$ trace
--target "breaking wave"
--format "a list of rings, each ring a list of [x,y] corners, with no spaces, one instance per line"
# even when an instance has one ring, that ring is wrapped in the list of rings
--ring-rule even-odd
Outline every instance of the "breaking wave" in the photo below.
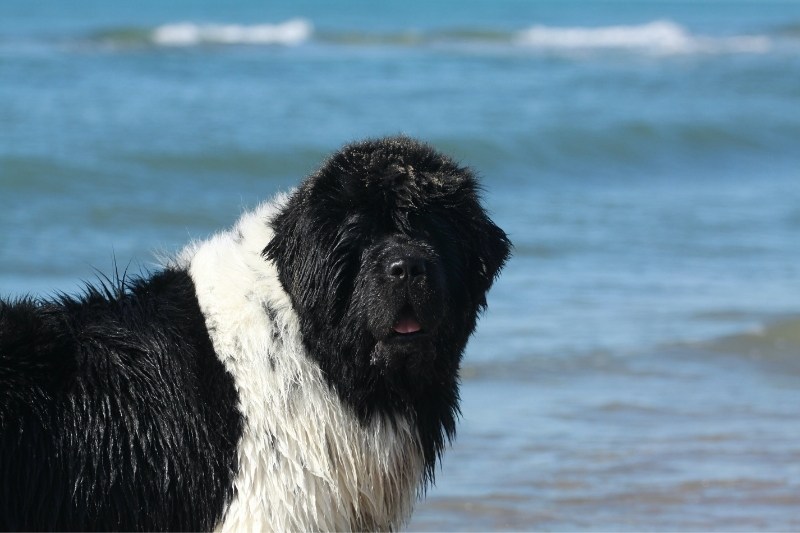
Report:
[[[695,34],[673,21],[659,20],[637,25],[617,25],[598,27],[564,27],[536,25],[520,30],[506,30],[494,28],[448,28],[423,31],[401,30],[382,32],[363,30],[316,30],[310,21],[299,17],[281,23],[248,25],[186,22],[170,23],[151,28],[115,28],[99,31],[90,36],[89,40],[116,47],[145,46],[172,47],[188,47],[202,45],[267,45],[294,46],[313,41],[319,44],[337,46],[443,47],[477,46],[484,50],[516,49],[547,53],[601,52],[618,51],[659,55],[709,53],[763,53],[772,50],[777,39],[786,37],[785,31],[772,35],[741,35],[714,37]]]
[[[167,47],[190,47],[202,45],[253,45],[296,46],[308,41],[314,33],[313,25],[307,20],[297,18],[274,24],[269,23],[250,25],[183,22],[164,24],[154,28],[122,27],[106,29],[92,33],[89,37],[90,42],[114,48],[133,48],[150,46]]]
[[[166,46],[189,46],[201,44],[250,44],[273,45],[298,45],[308,40],[313,32],[313,27],[309,22],[303,19],[294,19],[278,24],[241,25],[229,24],[197,24],[189,22],[163,25],[152,31],[151,38],[154,44]]]
[[[590,50],[594,49],[609,50],[637,50],[663,54],[715,52],[756,53],[769,51],[771,44],[770,38],[762,36],[709,37],[694,35],[685,28],[669,20],[661,20],[639,25],[623,26],[610,26],[593,28],[581,27],[552,27],[537,25],[518,33],[517,42],[522,45],[541,49],[562,50]]]

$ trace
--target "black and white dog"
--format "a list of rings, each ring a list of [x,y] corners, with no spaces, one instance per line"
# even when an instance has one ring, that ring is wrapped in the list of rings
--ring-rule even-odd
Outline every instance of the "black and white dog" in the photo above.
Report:
[[[435,462],[454,433],[458,407],[458,364],[493,281],[509,255],[510,241],[481,208],[475,175],[429,147],[403,136],[352,144],[335,154],[297,189],[244,215],[233,229],[189,246],[164,268],[146,278],[89,288],[82,297],[0,302],[0,528],[15,530],[368,530],[397,528],[408,518],[417,495],[433,478]]]

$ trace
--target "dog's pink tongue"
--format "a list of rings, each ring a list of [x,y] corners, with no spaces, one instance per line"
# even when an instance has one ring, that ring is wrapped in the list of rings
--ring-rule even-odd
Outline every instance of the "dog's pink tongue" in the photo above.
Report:
[[[404,334],[414,333],[421,330],[420,324],[412,317],[406,318],[401,318],[398,322],[394,327],[394,329],[397,333]]]

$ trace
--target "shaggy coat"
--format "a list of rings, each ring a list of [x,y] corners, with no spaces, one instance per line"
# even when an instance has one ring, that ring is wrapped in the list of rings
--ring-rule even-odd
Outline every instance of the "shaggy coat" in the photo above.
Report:
[[[510,242],[481,208],[474,174],[431,148],[405,137],[353,143],[334,155],[299,187],[243,216],[232,229],[190,246],[157,272],[145,278],[89,287],[83,296],[0,301],[0,530],[395,530],[407,520],[417,496],[432,479],[436,462],[454,431],[458,408],[458,367],[467,342],[486,303],[485,295],[509,254]]]

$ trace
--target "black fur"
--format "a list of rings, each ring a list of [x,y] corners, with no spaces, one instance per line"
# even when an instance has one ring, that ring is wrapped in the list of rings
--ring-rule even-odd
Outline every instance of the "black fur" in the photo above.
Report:
[[[243,429],[233,382],[214,353],[189,275],[181,270],[166,270],[146,280],[88,289],[84,297],[44,301],[0,302],[0,530],[210,530],[217,523],[230,496],[236,465],[236,445]]]
[[[280,280],[292,299],[309,354],[316,359],[340,397],[355,410],[364,424],[377,414],[411,416],[419,429],[425,456],[427,480],[432,480],[435,463],[446,441],[454,435],[458,406],[458,370],[463,351],[480,312],[485,308],[487,291],[509,255],[510,243],[481,207],[477,182],[472,172],[423,144],[402,136],[349,145],[332,157],[295,192],[273,223],[276,235],[264,251],[278,265]],[[389,267],[404,257],[424,267],[425,273],[405,283],[395,283]],[[422,326],[422,334],[400,337],[391,328],[401,319],[411,316]]]
[[[84,297],[0,302],[0,530],[209,530],[218,524],[231,498],[243,425],[235,383],[216,355],[188,272],[169,268],[144,279],[88,288]],[[280,279],[295,307],[308,353],[321,367],[330,384],[365,424],[377,415],[410,417],[417,426],[425,457],[427,482],[447,439],[453,437],[458,409],[458,369],[463,350],[486,303],[485,295],[509,255],[509,240],[482,210],[474,174],[424,145],[399,137],[350,145],[338,153],[300,187],[273,221],[275,236],[263,251],[278,267]],[[265,315],[274,318],[276,311],[266,306]]]

